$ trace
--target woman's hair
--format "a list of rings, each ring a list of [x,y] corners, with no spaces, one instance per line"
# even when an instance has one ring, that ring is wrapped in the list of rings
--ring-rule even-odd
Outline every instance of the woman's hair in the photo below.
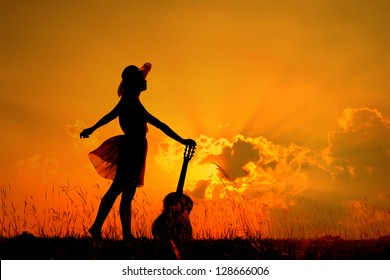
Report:
[[[134,65],[127,66],[123,71],[121,75],[122,80],[119,85],[118,88],[117,93],[120,98],[123,94],[127,86],[131,85],[131,83],[141,78],[146,79],[146,77],[150,71],[152,66],[151,63],[144,63],[144,65],[140,68]]]

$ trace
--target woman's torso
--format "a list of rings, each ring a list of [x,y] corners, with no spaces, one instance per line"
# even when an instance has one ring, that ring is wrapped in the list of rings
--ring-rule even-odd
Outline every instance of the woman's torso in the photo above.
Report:
[[[147,117],[148,113],[139,100],[136,96],[127,97],[123,96],[122,97],[119,103],[119,121],[121,128],[125,134],[134,137],[145,137],[147,130]]]

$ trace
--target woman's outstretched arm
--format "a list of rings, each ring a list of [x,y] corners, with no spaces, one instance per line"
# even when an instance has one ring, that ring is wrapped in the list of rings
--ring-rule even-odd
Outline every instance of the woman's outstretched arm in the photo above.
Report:
[[[116,118],[119,114],[119,104],[115,106],[113,110],[100,119],[95,125],[89,128],[84,129],[80,134],[80,138],[88,138],[90,134],[91,134],[98,128],[102,126],[103,126]]]
[[[148,114],[148,123],[158,128],[162,131],[168,136],[175,140],[184,145],[195,146],[196,146],[196,142],[192,139],[184,139],[181,137],[175,132],[167,125],[159,120],[155,117],[150,114]]]

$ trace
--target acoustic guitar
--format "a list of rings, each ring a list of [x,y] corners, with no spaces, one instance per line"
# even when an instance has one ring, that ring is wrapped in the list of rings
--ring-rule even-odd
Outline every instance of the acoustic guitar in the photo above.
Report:
[[[192,239],[192,228],[189,217],[191,211],[193,207],[193,200],[187,195],[183,194],[183,190],[188,164],[195,152],[195,146],[185,146],[184,159],[177,187],[176,192],[172,192],[167,195],[166,196],[163,201],[163,211],[152,224],[152,233],[154,238],[166,242],[171,243],[175,250],[188,240]]]

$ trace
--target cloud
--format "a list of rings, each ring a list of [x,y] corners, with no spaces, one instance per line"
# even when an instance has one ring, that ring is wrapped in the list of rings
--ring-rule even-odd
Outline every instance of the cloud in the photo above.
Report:
[[[182,153],[183,149],[182,145],[168,138],[166,138],[160,142],[158,146],[158,151],[159,151],[156,157],[155,158],[155,162],[160,165],[163,171],[168,172],[168,173],[172,171],[173,167],[183,158]]]
[[[210,184],[210,181],[208,180],[200,179],[202,180],[198,180],[193,187],[192,191],[191,192],[192,197],[196,198],[201,199],[206,197],[206,192]]]
[[[275,144],[264,137],[246,137],[240,134],[230,140],[224,138],[216,139],[202,135],[197,140],[198,145],[195,157],[190,164],[193,178],[189,178],[186,191],[191,195],[198,198],[221,199],[238,195],[243,196],[247,199],[262,198],[264,203],[271,206],[285,207],[293,203],[293,197],[307,188],[307,169],[321,160],[321,153],[293,144],[287,147]],[[168,170],[179,161],[182,149],[174,141],[167,138],[160,145],[160,152],[156,157],[156,162],[161,165],[163,169]]]
[[[59,164],[56,158],[43,157],[43,156],[39,154],[35,154],[27,159],[23,160],[18,160],[15,164],[17,171],[18,176],[24,180],[32,181],[32,178],[42,180],[50,180],[54,179],[58,175],[59,169]]]
[[[346,132],[362,130],[363,129],[375,128],[381,130],[384,128],[389,128],[389,124],[390,124],[389,120],[384,117],[377,109],[363,108],[346,108],[343,113],[343,115],[338,121],[339,126]]]
[[[89,136],[89,138],[84,139],[80,139],[80,134],[83,130],[84,129],[88,127],[84,122],[80,120],[76,120],[73,124],[66,124],[64,128],[65,132],[72,140],[74,145],[77,146],[82,145],[83,147],[87,147],[91,149],[98,146],[101,142],[99,138],[99,133],[95,132]]]
[[[279,207],[283,208],[295,205],[296,199],[304,196],[333,205],[340,205],[341,201],[355,200],[370,196],[381,197],[388,192],[388,183],[390,179],[390,143],[389,120],[376,109],[364,108],[346,108],[338,121],[338,128],[328,134],[329,146],[321,150],[315,150],[292,143],[288,145],[276,144],[263,136],[249,137],[238,135],[230,139],[223,138],[217,139],[203,135],[197,139],[198,147],[194,158],[190,163],[190,176],[187,180],[186,191],[191,195],[198,198],[215,199],[221,199],[239,195],[249,199],[257,198],[270,207]],[[156,162],[166,171],[170,171],[175,164],[179,164],[183,147],[167,137],[160,145],[160,151],[156,158]]]
[[[390,179],[389,175],[384,178],[382,176],[390,173],[390,121],[377,110],[368,108],[356,108],[358,109],[346,108],[338,121],[339,129],[334,131],[330,131],[328,135],[329,147],[324,150],[329,166],[333,171],[333,176],[343,177],[342,176],[361,178],[370,178],[374,184],[376,179],[381,180]]]
[[[244,169],[245,164],[252,161],[257,162],[259,159],[259,154],[254,150],[254,146],[251,142],[246,140],[242,137],[236,137],[233,143],[229,143],[225,142],[226,146],[221,145],[216,141],[217,145],[221,147],[221,152],[218,154],[211,154],[204,158],[203,162],[215,162],[219,165],[223,165],[225,170],[228,170],[230,174],[229,177],[233,180],[241,177],[245,177],[248,173],[248,171]]]

